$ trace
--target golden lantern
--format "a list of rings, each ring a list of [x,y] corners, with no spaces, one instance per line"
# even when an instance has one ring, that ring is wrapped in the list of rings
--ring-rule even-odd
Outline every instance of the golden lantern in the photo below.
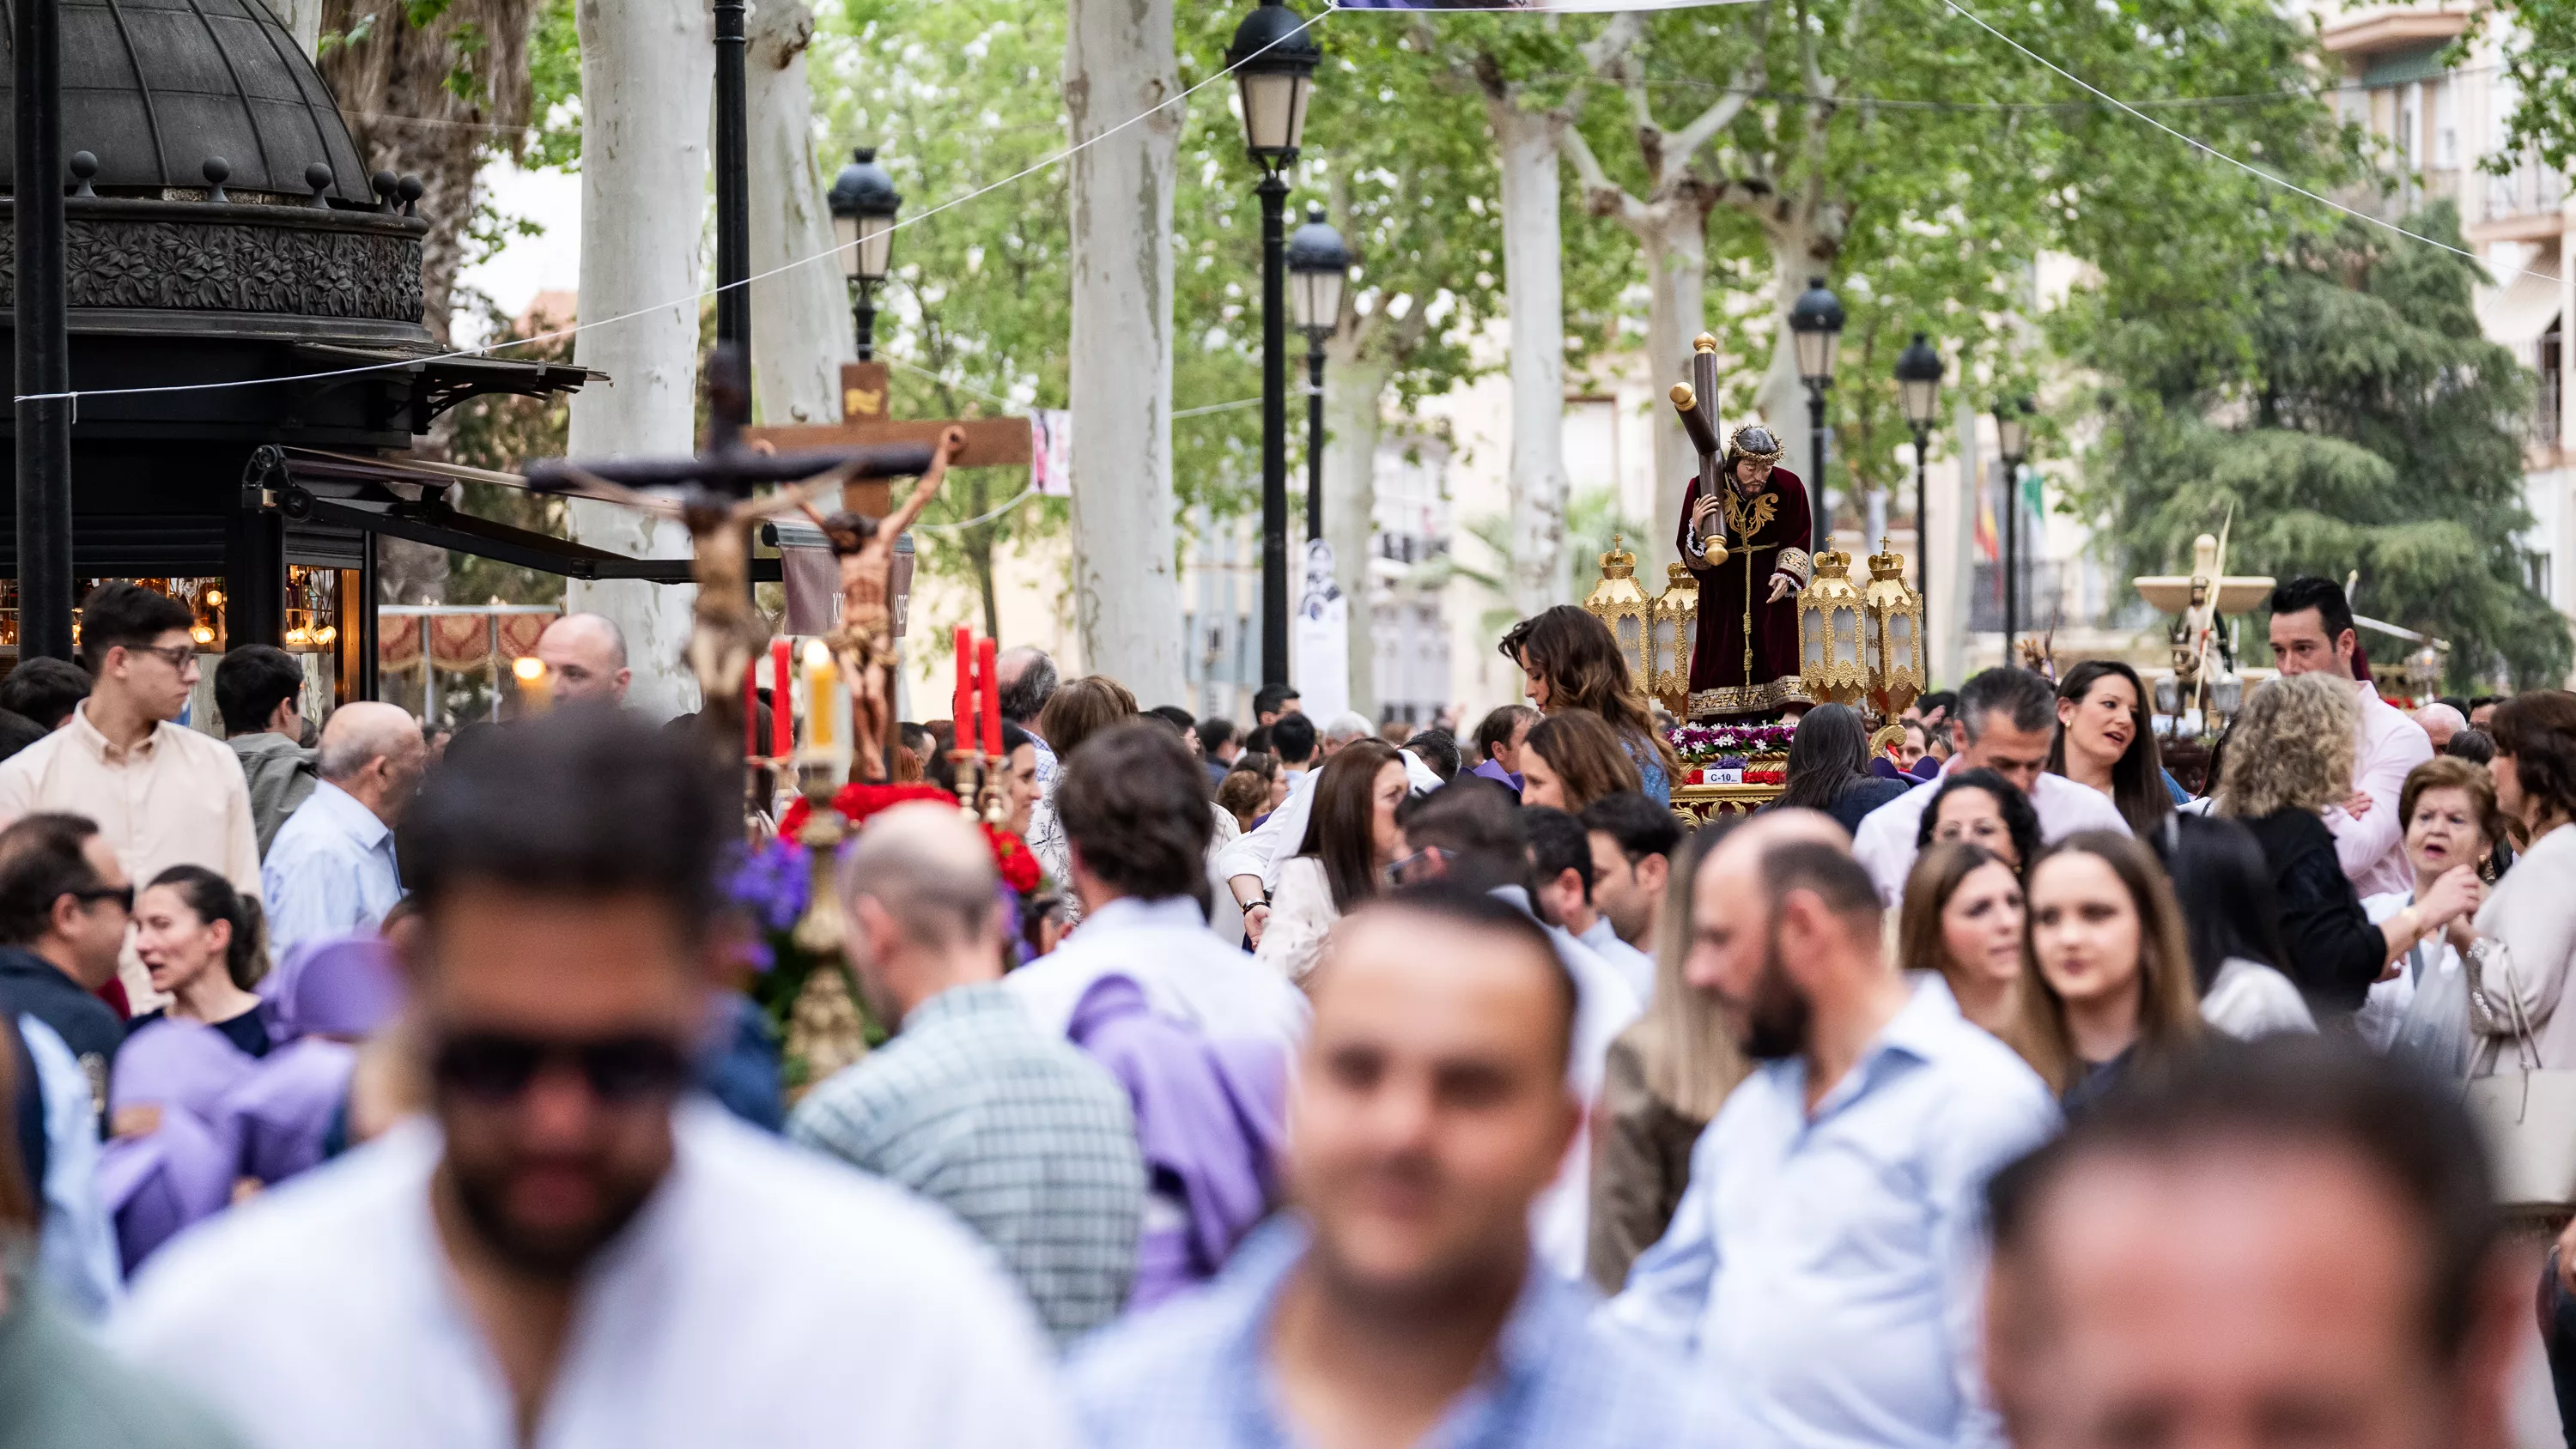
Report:
[[[1928,677],[1921,596],[1903,580],[1904,557],[1894,553],[1883,537],[1881,551],[1868,558],[1872,578],[1862,591],[1866,618],[1869,697],[1881,720],[1894,720],[1927,689]]]
[[[1687,702],[1695,636],[1698,601],[1698,582],[1687,565],[1677,562],[1667,566],[1668,586],[1651,605],[1652,684],[1649,692],[1660,699],[1676,719],[1688,719]]]
[[[1865,641],[1867,630],[1863,593],[1849,576],[1850,555],[1829,549],[1813,556],[1813,578],[1797,595],[1802,683],[1809,698],[1816,703],[1832,702],[1857,707],[1863,703],[1869,680]]]
[[[1633,679],[1641,691],[1650,690],[1649,619],[1652,605],[1634,577],[1635,557],[1623,548],[1624,536],[1615,534],[1613,550],[1600,556],[1602,576],[1587,598],[1583,607],[1608,626]]]

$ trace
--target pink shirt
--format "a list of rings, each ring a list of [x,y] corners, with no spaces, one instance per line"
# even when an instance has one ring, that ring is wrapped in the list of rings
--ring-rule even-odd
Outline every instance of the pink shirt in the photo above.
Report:
[[[2335,838],[2339,863],[2361,896],[2412,890],[2415,878],[2403,850],[2404,823],[2398,812],[2404,782],[2413,769],[2434,757],[2428,734],[2412,719],[2380,698],[2372,682],[2356,683],[2358,712],[2353,788],[2370,796],[2370,808],[2358,818],[2338,805],[2325,810],[2322,817]]]

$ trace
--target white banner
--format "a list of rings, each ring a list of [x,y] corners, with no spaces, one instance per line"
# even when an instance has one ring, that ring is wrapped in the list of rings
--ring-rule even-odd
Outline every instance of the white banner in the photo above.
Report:
[[[1067,409],[1035,409],[1031,415],[1031,488],[1042,496],[1069,497],[1071,490],[1070,464],[1071,414]]]
[[[1336,582],[1334,553],[1329,543],[1318,538],[1307,543],[1303,591],[1291,622],[1291,677],[1300,690],[1302,711],[1312,720],[1327,721],[1349,709],[1349,601]]]

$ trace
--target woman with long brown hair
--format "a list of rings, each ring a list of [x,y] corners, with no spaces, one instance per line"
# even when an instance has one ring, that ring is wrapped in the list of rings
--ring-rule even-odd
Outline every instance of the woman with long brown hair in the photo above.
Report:
[[[2069,1110],[2077,1110],[2140,1064],[2184,1052],[2200,1041],[2202,1022],[2186,931],[2162,869],[2146,845],[2107,830],[2076,833],[2044,851],[2027,875],[2026,984],[2047,1049],[2067,1065],[2055,1084]]]
[[[1551,717],[1572,709],[1598,715],[1639,769],[1644,794],[1668,806],[1672,782],[1681,767],[1669,744],[1656,731],[1651,707],[1636,683],[1607,624],[1576,605],[1557,605],[1517,624],[1502,637],[1497,650],[1525,673],[1525,691],[1532,705]]]
[[[1898,961],[1905,970],[1939,976],[1966,1020],[2005,1042],[2046,1080],[2062,1081],[2066,1064],[2052,1037],[2038,1026],[2024,962],[2025,902],[2019,872],[1993,852],[1964,841],[1935,842],[1920,854],[1907,882],[1898,930]]]
[[[1294,981],[1302,981],[1315,965],[1332,923],[1378,894],[1403,842],[1394,818],[1409,789],[1407,773],[1395,747],[1380,740],[1361,739],[1341,748],[1325,766],[1315,788],[1313,809],[1297,856],[1283,866],[1269,921],[1254,955]]]
[[[1521,794],[1524,805],[1551,807],[1573,815],[1607,794],[1642,790],[1640,770],[1605,723],[1589,713],[1571,711],[1544,719],[1529,731],[1520,752],[1524,781]]]
[[[2173,812],[2175,801],[2164,772],[2149,714],[2149,697],[2135,669],[2120,660],[2097,659],[2078,662],[2059,684],[2057,712],[2060,727],[2044,768],[2107,795],[2125,818],[2133,835],[2144,838]]]

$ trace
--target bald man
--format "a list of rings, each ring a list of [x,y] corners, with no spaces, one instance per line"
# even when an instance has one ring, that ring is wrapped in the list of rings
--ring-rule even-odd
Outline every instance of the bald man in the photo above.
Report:
[[[268,912],[270,949],[281,957],[297,943],[372,932],[402,895],[392,833],[418,789],[427,758],[420,730],[408,712],[387,703],[357,702],[340,707],[325,724],[319,745],[317,789],[280,829],[262,866],[262,892]]]
[[[849,958],[871,1011],[900,1028],[897,1037],[810,1092],[789,1121],[789,1135],[946,1207],[992,1246],[1060,1345],[1113,1318],[1125,1304],[1137,1260],[1147,1177],[1126,1090],[1060,1034],[1041,1029],[1002,983],[1001,925],[990,846],[951,806],[909,803],[873,818],[841,866],[839,882]]]
[[[2436,702],[2419,709],[2413,716],[2414,721],[2425,731],[2435,754],[2440,754],[2451,738],[2469,727],[2467,719],[2455,708],[2447,704]]]
[[[589,702],[623,705],[631,680],[625,637],[616,622],[596,613],[572,613],[552,622],[540,637],[536,656],[546,667],[551,684],[551,697],[557,704]]]

